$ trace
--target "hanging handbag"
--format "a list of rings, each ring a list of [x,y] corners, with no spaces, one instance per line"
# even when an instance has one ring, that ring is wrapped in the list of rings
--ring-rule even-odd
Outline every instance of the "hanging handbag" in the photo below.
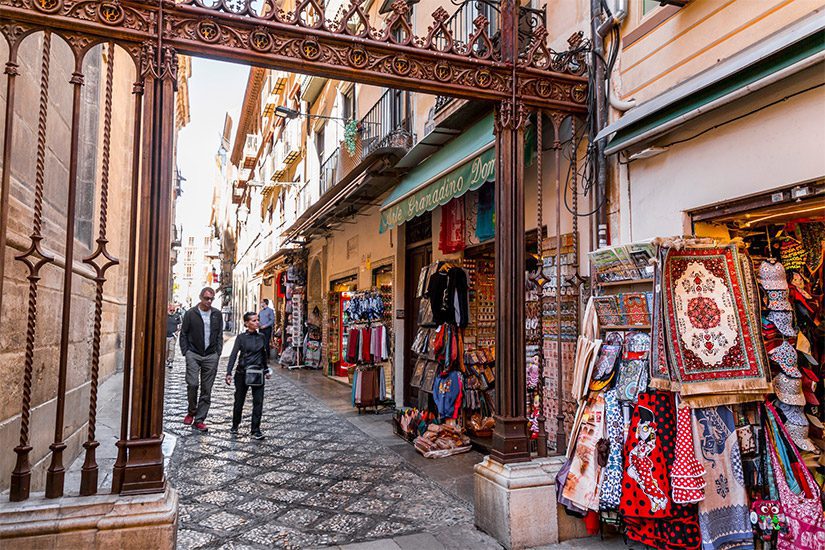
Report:
[[[820,501],[820,491],[806,467],[799,468],[810,490],[810,495],[794,493],[790,488],[783,472],[793,471],[790,464],[782,464],[775,446],[783,444],[778,434],[773,434],[773,441],[767,444],[772,468],[781,506],[781,510],[784,514],[788,532],[780,532],[777,542],[777,550],[820,550],[825,547],[825,522]],[[787,441],[791,441],[790,436],[773,406],[766,402],[765,406],[769,414],[773,419],[773,423],[768,422],[769,427],[773,424],[777,425]],[[799,464],[804,464],[795,446],[791,444],[786,446],[786,452],[789,447]]]
[[[264,368],[257,366],[247,366],[245,374],[245,384],[250,387],[256,387],[263,386],[265,377],[264,372]]]

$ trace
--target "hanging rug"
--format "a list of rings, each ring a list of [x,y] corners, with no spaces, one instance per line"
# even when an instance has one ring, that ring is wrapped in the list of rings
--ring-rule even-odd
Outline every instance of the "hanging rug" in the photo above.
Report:
[[[681,250],[668,249],[664,262],[662,288],[665,316],[666,343],[671,365],[680,382],[682,396],[742,392],[756,393],[769,390],[766,374],[766,360],[759,331],[758,305],[746,299],[750,282],[746,281],[748,274],[743,272],[740,254],[735,245],[713,248],[688,248]]]

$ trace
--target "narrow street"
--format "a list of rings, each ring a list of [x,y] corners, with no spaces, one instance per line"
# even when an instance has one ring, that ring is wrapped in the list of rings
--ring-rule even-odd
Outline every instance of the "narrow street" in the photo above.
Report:
[[[399,546],[423,548],[446,547],[501,548],[495,541],[474,529],[471,505],[433,479],[423,475],[406,460],[301,387],[299,378],[317,374],[317,382],[331,384],[318,373],[283,371],[277,367],[267,385],[262,428],[268,439],[260,442],[251,439],[247,431],[252,399],[247,404],[240,435],[233,437],[229,434],[232,400],[231,390],[220,380],[227,358],[221,360],[208,419],[209,433],[203,435],[182,424],[186,403],[183,361],[179,359],[166,378],[165,430],[178,438],[168,477],[179,491],[181,503],[177,548],[305,548],[394,538]],[[391,434],[388,414],[370,419],[386,425],[386,434]],[[390,541],[382,541],[384,549],[393,547]]]

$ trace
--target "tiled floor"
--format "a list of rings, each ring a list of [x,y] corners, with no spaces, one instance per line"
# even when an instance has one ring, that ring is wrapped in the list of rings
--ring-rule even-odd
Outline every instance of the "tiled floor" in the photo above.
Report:
[[[168,475],[181,494],[178,548],[295,548],[351,544],[416,534],[464,531],[473,548],[499,548],[493,540],[473,528],[472,511],[465,486],[462,490],[429,476],[393,449],[409,453],[410,446],[391,435],[387,425],[388,416],[359,417],[335,394],[347,388],[324,385],[333,384],[316,373],[292,373],[277,369],[267,386],[262,427],[268,438],[260,442],[251,439],[247,433],[251,403],[247,404],[240,436],[233,437],[228,433],[233,393],[218,376],[213,393],[208,434],[197,433],[181,423],[186,410],[183,364],[176,364],[166,381],[166,431],[179,436]],[[303,390],[309,376],[318,376],[322,383],[316,390],[329,393],[324,400]],[[473,468],[444,462],[439,469],[460,468],[463,475],[471,477]],[[478,462],[478,457],[465,457],[464,461]],[[340,413],[323,403],[328,400]]]

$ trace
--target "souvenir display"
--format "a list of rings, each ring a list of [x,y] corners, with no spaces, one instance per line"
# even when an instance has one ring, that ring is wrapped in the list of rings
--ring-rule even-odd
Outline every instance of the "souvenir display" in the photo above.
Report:
[[[559,502],[570,515],[590,517],[595,510],[603,524],[615,526],[630,540],[653,548],[718,550],[766,548],[805,550],[825,548],[825,518],[821,496],[825,475],[825,425],[823,421],[821,369],[825,351],[822,274],[811,273],[805,254],[805,222],[792,227],[770,226],[763,241],[758,231],[737,242],[720,243],[710,239],[656,239],[648,277],[634,274],[622,254],[628,247],[617,247],[591,254],[595,294],[588,302],[572,368],[573,397],[580,404],[565,462],[557,478]]]

